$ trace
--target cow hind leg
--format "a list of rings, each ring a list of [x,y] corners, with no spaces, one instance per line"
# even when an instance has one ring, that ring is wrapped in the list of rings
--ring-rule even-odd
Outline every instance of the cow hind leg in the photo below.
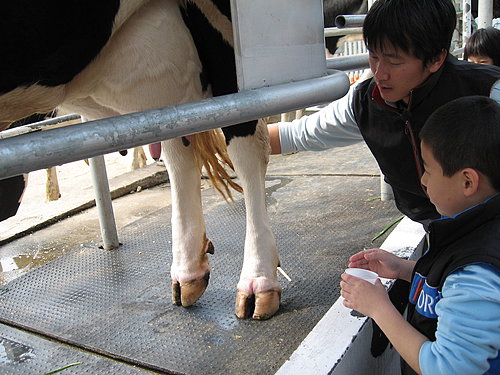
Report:
[[[133,158],[131,168],[132,170],[136,170],[143,167],[147,165],[147,159],[146,155],[142,146],[138,146],[140,147],[135,147],[133,150]]]
[[[60,188],[58,182],[57,172],[56,167],[46,168],[46,173],[47,177],[46,182],[46,200],[49,201],[54,201],[58,200],[61,196],[60,192]]]
[[[189,306],[196,302],[204,292],[208,284],[210,272],[208,253],[213,253],[213,246],[206,236],[204,219],[202,214],[201,195],[201,186],[200,171],[196,163],[191,145],[184,144],[180,138],[162,142],[163,157],[167,168],[171,185],[172,204],[171,208],[172,212],[171,220],[172,228],[172,263],[171,268],[172,290],[172,303],[178,305]]]
[[[243,189],[246,209],[246,232],[243,264],[239,281],[237,287],[237,294],[235,308],[236,315],[240,318],[247,318],[251,316],[255,319],[261,320],[270,318],[278,311],[280,303],[281,289],[276,272],[279,262],[275,239],[272,233],[265,202],[265,175],[270,151],[269,146],[267,128],[263,122],[259,121],[253,134],[230,137],[228,147],[228,151]],[[227,138],[229,131],[224,129]]]

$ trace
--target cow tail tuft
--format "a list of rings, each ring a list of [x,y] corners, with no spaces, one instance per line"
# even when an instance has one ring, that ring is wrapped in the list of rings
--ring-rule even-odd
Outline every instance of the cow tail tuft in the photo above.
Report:
[[[204,168],[207,175],[215,189],[223,196],[226,201],[233,200],[232,194],[230,188],[231,188],[243,194],[243,188],[233,180],[227,170],[227,167],[234,172],[234,168],[228,154],[224,135],[220,129],[215,129],[210,131],[194,134],[189,137],[192,145],[196,161],[200,169]]]

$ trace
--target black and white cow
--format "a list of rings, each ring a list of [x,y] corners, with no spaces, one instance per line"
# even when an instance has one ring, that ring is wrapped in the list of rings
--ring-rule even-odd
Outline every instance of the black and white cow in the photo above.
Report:
[[[78,113],[91,120],[196,100],[212,95],[220,95],[237,91],[229,0],[16,0],[0,2],[0,47],[2,51],[0,62],[0,129],[14,121],[34,113],[48,112],[56,108],[69,113]],[[240,180],[247,209],[247,228],[242,269],[237,289],[236,316],[263,319],[271,317],[279,308],[281,289],[275,273],[279,263],[276,245],[265,208],[264,178],[269,154],[268,136],[265,124],[255,121],[223,129],[228,153]],[[203,293],[207,286],[210,270],[207,253],[214,251],[205,233],[205,225],[202,213],[199,163],[195,155],[195,145],[204,144],[200,139],[217,138],[212,135],[162,141],[163,157],[171,180],[173,257],[171,269],[173,303],[184,306],[192,305]]]

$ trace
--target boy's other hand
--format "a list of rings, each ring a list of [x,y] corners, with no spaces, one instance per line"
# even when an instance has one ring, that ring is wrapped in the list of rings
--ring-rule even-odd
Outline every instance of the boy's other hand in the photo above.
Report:
[[[404,267],[404,260],[391,253],[381,249],[376,248],[374,249],[370,249],[364,250],[355,254],[350,257],[348,267],[353,268],[361,268],[370,270],[377,273],[380,277],[394,279],[401,278],[402,270]]]

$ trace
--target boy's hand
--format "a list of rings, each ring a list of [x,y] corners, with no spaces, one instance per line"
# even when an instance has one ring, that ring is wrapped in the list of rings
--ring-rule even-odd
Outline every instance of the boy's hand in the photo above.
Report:
[[[370,270],[377,273],[380,277],[394,279],[407,277],[406,276],[408,265],[406,260],[402,259],[391,253],[381,249],[367,249],[369,250],[364,250],[355,254],[350,257],[348,267],[355,268],[361,268]]]
[[[345,307],[355,310],[369,317],[373,317],[378,313],[376,312],[384,311],[384,307],[388,304],[392,306],[391,302],[385,289],[380,280],[376,280],[375,286],[369,282],[351,275],[344,273],[341,276],[342,279],[340,283],[341,289],[341,295],[344,299],[343,303]]]

